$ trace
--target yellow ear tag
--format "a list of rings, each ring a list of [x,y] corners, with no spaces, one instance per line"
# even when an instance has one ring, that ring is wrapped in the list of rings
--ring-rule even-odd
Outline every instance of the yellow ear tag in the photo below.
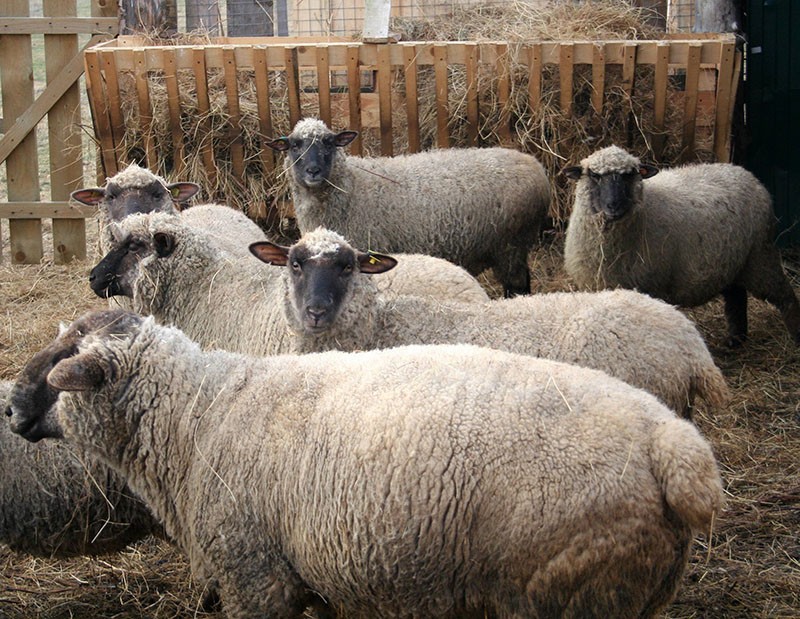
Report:
[[[374,256],[372,255],[370,255],[369,261],[371,265],[374,265],[380,262],[380,260]]]

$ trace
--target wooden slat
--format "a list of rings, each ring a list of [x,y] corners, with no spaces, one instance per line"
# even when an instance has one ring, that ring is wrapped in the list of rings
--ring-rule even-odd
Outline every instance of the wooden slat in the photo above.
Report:
[[[354,154],[363,155],[363,140],[361,134],[362,129],[361,116],[360,87],[361,89],[360,76],[360,57],[359,53],[360,49],[359,45],[348,45],[347,68],[348,91],[349,113],[349,129],[359,132],[357,137],[351,144],[351,149]]]
[[[117,171],[117,163],[109,117],[108,100],[105,95],[104,82],[102,76],[99,52],[89,50],[84,53],[85,80],[94,130],[99,146],[99,154],[98,177],[113,176]]]
[[[259,127],[262,141],[274,138],[270,100],[269,75],[269,68],[266,51],[262,45],[255,49],[256,57],[255,79],[257,102],[259,117]],[[275,167],[274,151],[262,143],[261,148],[261,160],[266,174],[270,176]]]
[[[43,34],[47,35],[80,34],[104,34],[113,36],[118,33],[119,20],[115,18],[77,17],[60,17],[47,16],[43,17],[0,17],[0,35],[11,34]]]
[[[170,118],[170,125],[173,147],[173,171],[177,178],[181,178],[185,167],[184,136],[181,121],[181,113],[178,77],[173,55],[166,53],[164,59],[164,78],[166,87],[168,111]]]
[[[605,46],[601,43],[597,43],[593,45],[592,69],[592,105],[596,114],[602,115],[605,87],[605,71],[606,63]]]
[[[293,128],[297,122],[301,119],[299,69],[298,51],[295,46],[285,48],[284,58],[286,69],[286,78],[288,93],[290,123]]]
[[[693,161],[695,154],[696,121],[700,67],[701,44],[692,42],[689,47],[685,78],[684,112],[683,112],[682,135],[681,162]]]
[[[509,146],[511,142],[510,120],[511,63],[507,44],[498,44],[495,48],[497,52],[497,61],[496,65],[497,77],[497,88],[498,102],[500,110],[499,120],[497,130],[500,142],[503,145]]]
[[[36,201],[15,201],[6,203],[0,203],[0,219],[29,219],[54,218],[75,220],[95,216],[97,212],[97,207],[78,204],[73,204],[67,201],[40,202]]]
[[[663,153],[666,138],[665,131],[666,98],[667,94],[669,47],[669,43],[659,43],[657,47],[657,57],[655,66],[654,81],[654,100],[653,104],[654,116],[654,133],[651,139],[653,153],[656,161],[660,161]]]
[[[731,125],[731,108],[733,104],[735,87],[734,80],[735,43],[731,42],[722,45],[720,52],[716,94],[716,108],[714,138],[714,152],[717,162],[730,162],[730,145],[729,140]]]
[[[632,102],[634,86],[636,62],[638,46],[633,43],[625,45],[622,51],[622,90],[624,94],[624,102],[625,108],[628,112],[625,120],[626,142],[626,146],[630,147],[632,144],[632,133],[635,121],[632,109]]]
[[[34,102],[31,37],[27,35],[1,35],[0,40],[0,57],[2,64],[0,75],[0,86],[2,90],[2,108],[6,123],[18,120]],[[39,200],[38,159],[35,133],[24,131],[24,136],[6,158],[8,200]],[[37,263],[43,258],[43,248],[40,219],[36,219],[10,221],[9,225],[11,258],[13,263]],[[4,0],[1,11],[7,15],[24,17],[28,15],[28,0]]]
[[[420,146],[417,71],[417,51],[414,45],[403,45],[404,63],[404,69],[406,104],[407,131],[408,137],[408,153],[414,153],[419,152]]]
[[[317,49],[317,77],[319,104],[319,117],[330,127],[332,126],[331,109],[330,80],[330,70],[328,54],[328,49],[326,45],[320,45]]]
[[[437,138],[436,143],[439,148],[445,148],[450,146],[449,138],[448,119],[449,115],[448,96],[447,63],[447,45],[443,44],[435,44],[433,47],[434,59],[437,132]]]
[[[215,187],[218,173],[211,142],[211,132],[212,128],[209,111],[210,107],[205,59],[205,48],[198,46],[193,49],[194,62],[193,69],[196,90],[199,122],[200,150],[205,170],[211,184]]]
[[[0,142],[0,162],[4,161],[9,155],[26,137],[30,136],[32,130],[48,111],[76,81],[83,71],[83,60],[80,53],[76,53],[70,59],[58,76],[51,81],[40,96],[28,106],[17,117],[5,110],[7,120],[15,118],[14,124],[7,130]],[[3,55],[3,70],[12,70],[13,57]],[[8,96],[8,100],[14,102],[16,97],[9,93],[4,99]],[[8,35],[14,37],[26,38],[19,35]],[[29,71],[28,76],[33,75]],[[31,81],[29,76],[27,81]]]
[[[542,55],[541,44],[535,43],[528,48],[529,78],[528,89],[529,105],[533,116],[541,105],[542,79]]]
[[[117,55],[107,51],[99,52],[99,61],[102,67],[102,73],[105,85],[105,92],[110,126],[111,140],[113,144],[121,144],[125,131],[125,126],[122,109],[122,100],[120,95],[119,82],[119,75],[116,65],[116,61]],[[125,154],[119,152],[118,156],[127,159]]]
[[[70,192],[82,186],[83,170],[82,143],[80,129],[81,120],[79,87],[76,80],[53,105],[48,113],[48,144],[50,159],[50,187],[51,199],[65,201],[69,199]],[[53,249],[54,263],[64,264],[75,258],[86,259],[86,244],[85,221],[81,219],[65,219],[57,218],[52,220]],[[78,53],[79,43],[77,34],[49,34],[44,37],[46,77],[48,84],[57,79],[60,73]],[[45,15],[58,17],[73,15],[77,12],[74,0],[44,0],[43,11]]]
[[[480,124],[479,111],[478,88],[478,74],[479,48],[477,44],[473,44],[468,47],[467,56],[465,60],[465,70],[467,87],[466,92],[467,132],[467,144],[470,146],[478,146],[479,124]]]
[[[237,67],[232,46],[228,46],[223,51],[226,59],[224,73],[227,106],[229,133],[229,146],[231,154],[232,170],[234,176],[238,181],[243,182],[245,173],[244,154],[244,148],[242,134],[238,84]]]
[[[573,76],[574,72],[573,53],[573,45],[570,43],[562,43],[560,48],[559,59],[560,99],[560,109],[564,115],[570,116],[572,112],[573,92]]]
[[[139,128],[143,136],[146,161],[146,166],[152,170],[158,170],[157,154],[155,150],[152,129],[153,118],[150,100],[148,78],[148,68],[145,54],[143,50],[133,50],[135,71],[134,76],[137,94],[137,99],[139,115]]]
[[[389,55],[389,47],[385,44],[377,44],[378,52],[377,79],[377,83],[379,102],[381,149],[381,156],[390,156],[393,154],[391,84],[392,76]]]

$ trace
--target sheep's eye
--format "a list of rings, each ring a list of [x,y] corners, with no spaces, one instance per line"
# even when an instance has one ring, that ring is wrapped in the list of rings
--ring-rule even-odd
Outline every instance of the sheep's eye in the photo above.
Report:
[[[587,171],[591,179],[595,180],[599,180],[600,179],[602,175],[598,173],[591,170]]]
[[[354,267],[350,264],[348,264],[343,266],[342,271],[344,274],[348,274],[352,273]]]
[[[290,140],[290,147],[293,149],[298,149],[302,146],[302,142],[301,140],[293,139],[295,140]]]
[[[120,193],[120,188],[115,185],[108,185],[105,189],[105,193],[107,198],[113,198],[117,197]]]
[[[137,253],[144,249],[145,244],[140,241],[136,240],[132,240],[128,242],[128,251],[133,253]]]
[[[300,262],[296,260],[291,261],[291,266],[294,271],[301,271],[302,269]]]

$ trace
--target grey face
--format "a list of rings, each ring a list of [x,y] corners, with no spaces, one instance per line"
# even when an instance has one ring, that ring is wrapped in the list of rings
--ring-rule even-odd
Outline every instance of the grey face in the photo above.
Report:
[[[638,170],[622,173],[597,174],[588,169],[586,173],[588,180],[588,185],[591,196],[590,204],[609,221],[617,221],[628,213],[634,203],[636,188],[641,184],[641,177]]]
[[[289,270],[292,303],[297,318],[305,330],[314,333],[325,331],[333,325],[340,311],[344,300],[352,285],[352,278],[357,271],[357,258],[355,253],[341,248],[337,252],[311,256],[307,247],[301,245],[293,248],[289,253],[287,266]]]
[[[159,258],[169,256],[175,248],[174,236],[166,233],[157,233],[151,238],[144,238],[134,235],[130,235],[117,247],[109,251],[92,270],[89,277],[90,286],[97,296],[104,298],[109,298],[113,296],[122,296],[133,297],[134,282],[138,274],[139,263],[148,256],[156,254]]]
[[[295,180],[301,185],[310,189],[314,189],[327,185],[337,148],[346,146],[358,136],[357,132],[351,131],[343,131],[338,133],[329,132],[303,136],[295,134],[273,140],[267,143],[269,147],[281,152],[285,152],[291,163],[291,167]]]
[[[104,310],[85,315],[75,321],[50,344],[35,355],[25,366],[12,389],[6,414],[10,419],[12,431],[35,443],[44,438],[62,438],[63,434],[53,411],[59,392],[47,383],[47,376],[58,362],[77,354],[79,345],[88,334],[102,330],[117,334],[125,334],[132,321],[141,321],[140,316],[121,310]]]
[[[102,203],[105,207],[110,220],[119,221],[131,214],[139,213],[160,212],[176,212],[178,208],[176,204],[187,201],[197,193],[200,188],[196,183],[182,182],[165,185],[157,179],[143,186],[129,187],[110,181],[102,188],[93,188],[77,190],[71,194],[72,198],[84,204],[91,205],[98,205]]]

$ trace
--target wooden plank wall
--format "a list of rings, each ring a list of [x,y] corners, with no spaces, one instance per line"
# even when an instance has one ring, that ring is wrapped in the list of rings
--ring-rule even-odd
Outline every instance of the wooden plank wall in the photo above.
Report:
[[[117,32],[116,7],[113,3],[93,1],[91,17],[77,17],[77,0],[43,0],[41,17],[30,17],[28,0],[8,0],[0,4],[0,75],[2,79],[2,102],[3,132],[0,138],[0,164],[6,163],[8,203],[0,203],[0,223],[8,221],[9,253],[12,263],[38,263],[45,255],[42,218],[52,218],[53,259],[57,264],[86,256],[85,218],[92,210],[69,205],[69,192],[88,183],[94,184],[95,179],[84,180],[84,154],[82,144],[82,126],[90,125],[91,118],[81,116],[79,80],[83,72],[82,43],[88,46],[107,40]],[[40,183],[39,152],[48,151],[50,200],[43,201]],[[33,38],[42,36],[44,56],[43,75],[34,64]],[[35,97],[34,79],[45,82],[44,90]],[[47,131],[36,126],[47,117]],[[4,250],[0,259],[8,258]]]

